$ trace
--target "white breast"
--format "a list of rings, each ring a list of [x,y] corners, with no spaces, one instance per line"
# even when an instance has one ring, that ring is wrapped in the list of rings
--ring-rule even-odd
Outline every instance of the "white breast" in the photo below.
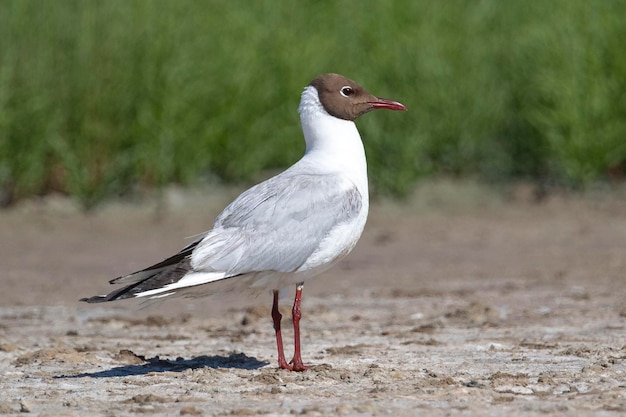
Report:
[[[334,228],[321,243],[319,247],[306,261],[298,270],[298,272],[314,270],[316,274],[324,271],[332,266],[352,251],[359,239],[363,231],[366,221],[368,213],[368,204],[362,207],[361,211],[356,219],[349,223],[345,223]]]
[[[325,111],[318,97],[317,90],[309,85],[304,91],[299,109],[303,131],[307,146],[306,152],[303,158],[309,164],[318,172],[337,176],[337,185],[346,189],[356,186],[361,196],[361,210],[358,216],[351,222],[341,224],[334,228],[322,242],[318,248],[299,269],[299,271],[309,271],[313,270],[317,273],[328,268],[345,256],[353,249],[360,237],[365,225],[369,208],[369,201],[366,158],[361,138],[354,122],[333,117]]]

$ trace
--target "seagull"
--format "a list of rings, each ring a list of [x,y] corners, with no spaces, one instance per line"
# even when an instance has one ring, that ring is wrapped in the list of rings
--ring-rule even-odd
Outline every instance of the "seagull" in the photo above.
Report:
[[[159,299],[170,296],[199,297],[243,290],[273,291],[273,306],[271,311],[277,346],[279,368],[292,371],[303,371],[307,369],[301,358],[300,329],[302,290],[306,280],[327,270],[351,252],[362,234],[368,213],[369,203],[366,159],[362,141],[354,121],[363,114],[378,109],[406,111],[406,107],[398,102],[374,96],[357,83],[339,74],[329,73],[313,79],[302,93],[299,111],[306,147],[304,156],[287,170],[245,191],[224,209],[214,222],[213,228],[169,258],[136,272],[113,279],[109,283],[125,285],[107,294],[80,299],[91,304],[131,298]],[[278,308],[279,290],[295,284],[296,290],[292,311],[294,334],[294,355],[290,363],[285,360],[281,331],[281,314]]]

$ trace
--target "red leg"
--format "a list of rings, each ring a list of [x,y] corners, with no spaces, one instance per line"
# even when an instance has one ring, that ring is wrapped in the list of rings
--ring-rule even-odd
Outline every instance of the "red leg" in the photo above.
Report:
[[[293,308],[292,312],[294,331],[294,354],[293,358],[291,362],[293,371],[304,371],[308,368],[303,363],[301,356],[300,339],[300,331],[299,324],[301,317],[301,311],[300,307],[302,295],[303,283],[296,284],[297,285]]]
[[[287,363],[284,354],[283,345],[281,331],[281,323],[282,315],[279,310],[278,305],[278,301],[279,291],[274,289],[273,296],[273,300],[272,315],[276,337],[277,346],[278,354],[278,361],[280,369],[285,369],[292,370],[292,366]]]

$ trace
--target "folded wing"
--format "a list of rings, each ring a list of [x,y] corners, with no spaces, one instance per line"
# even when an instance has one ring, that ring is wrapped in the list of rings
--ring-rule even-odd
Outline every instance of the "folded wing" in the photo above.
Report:
[[[177,290],[257,272],[274,271],[278,273],[289,273],[297,271],[319,247],[324,238],[336,227],[354,220],[362,208],[362,198],[355,185],[334,175],[285,175],[288,171],[253,187],[242,194],[226,208],[215,221],[214,228],[170,258],[135,273],[112,280],[113,284],[124,283],[128,285],[104,296],[96,296],[81,301],[100,302],[133,297],[158,297],[175,293]]]

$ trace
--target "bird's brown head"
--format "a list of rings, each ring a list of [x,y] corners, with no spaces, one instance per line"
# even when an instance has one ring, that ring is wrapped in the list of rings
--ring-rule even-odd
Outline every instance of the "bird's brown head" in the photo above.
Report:
[[[335,117],[347,120],[353,121],[362,115],[370,111],[378,109],[384,109],[406,111],[406,107],[400,103],[395,101],[376,97],[361,86],[355,82],[341,75],[332,73],[321,75],[310,82],[310,85],[316,88],[321,103],[327,112]]]

